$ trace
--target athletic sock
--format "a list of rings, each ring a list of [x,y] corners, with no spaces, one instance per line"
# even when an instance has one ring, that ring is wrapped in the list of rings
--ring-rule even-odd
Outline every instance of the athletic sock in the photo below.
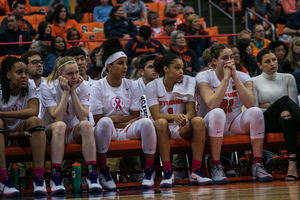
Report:
[[[40,168],[35,168],[34,171],[34,175],[36,178],[37,175],[41,175],[44,179],[44,168],[42,167],[38,167]]]
[[[94,170],[97,171],[97,165],[96,161],[89,161],[85,163],[86,165],[86,172],[88,173]]]
[[[193,158],[192,162],[191,171],[193,172],[197,169],[201,168],[201,166],[202,162],[197,160],[194,160]]]
[[[212,163],[213,166],[216,166],[221,165],[221,161],[219,160],[213,160]]]
[[[163,166],[163,170],[165,171],[168,170],[172,170],[171,166],[171,162],[169,161],[164,161],[166,162],[162,162]]]
[[[58,163],[52,163],[51,165],[51,169],[52,177],[55,173],[59,172],[58,173],[62,174],[62,164]]]
[[[107,156],[106,155],[104,156],[97,156],[97,162],[98,168],[99,170],[107,166],[106,160]]]
[[[146,162],[145,169],[150,167],[153,168],[154,164],[154,159],[145,159]]]
[[[1,169],[0,170],[0,182],[2,182],[3,178],[7,176],[8,176],[7,173],[7,168],[3,168]]]
[[[262,157],[254,157],[253,160],[254,165],[256,163],[263,163],[263,161]]]

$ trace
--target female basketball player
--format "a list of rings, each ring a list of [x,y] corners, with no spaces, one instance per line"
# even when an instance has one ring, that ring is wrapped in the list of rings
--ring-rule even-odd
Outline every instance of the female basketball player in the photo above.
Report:
[[[220,44],[211,48],[211,54],[212,60],[209,69],[200,73],[196,77],[196,83],[199,94],[200,112],[200,116],[204,118],[205,123],[208,130],[208,134],[210,143],[213,162],[212,172],[212,179],[215,184],[221,184],[228,183],[228,180],[224,173],[220,160],[220,156],[223,138],[223,136],[229,135],[246,134],[250,132],[251,143],[254,157],[252,166],[253,180],[262,181],[272,181],[272,176],[263,168],[262,157],[263,146],[264,142],[265,130],[263,114],[259,108],[253,107],[255,104],[255,98],[253,94],[253,83],[251,79],[247,74],[237,71],[234,62],[232,55],[232,51],[226,44]],[[247,109],[246,111],[242,112],[241,108],[243,104]]]
[[[125,78],[127,67],[127,57],[123,51],[123,48],[118,39],[119,38],[111,38],[103,43],[103,47],[104,53],[102,57],[103,62],[108,71],[108,75],[91,86],[91,111],[93,114],[95,123],[97,124],[94,131],[97,145],[98,160],[98,169],[100,169],[100,180],[103,187],[108,190],[112,190],[116,189],[116,186],[110,175],[106,162],[106,154],[111,140],[141,139],[143,151],[145,153],[146,163],[146,167],[144,171],[144,178],[142,184],[142,188],[150,188],[154,187],[154,180],[155,172],[153,168],[156,149],[156,144],[157,140],[153,124],[150,119],[147,118],[139,119],[139,117],[141,106],[139,89],[137,84]]]
[[[89,111],[90,86],[79,74],[78,66],[73,57],[59,57],[52,72],[48,77],[46,81],[41,84],[41,93],[43,105],[41,113],[43,124],[47,126],[46,129],[47,138],[51,146],[51,161],[52,179],[50,180],[51,194],[65,193],[65,189],[63,185],[61,170],[61,165],[64,154],[64,144],[77,143],[82,143],[82,153],[86,163],[87,173],[87,183],[89,192],[98,192],[102,190],[97,173],[96,156],[96,146],[91,123],[87,119]]]
[[[156,130],[158,141],[158,147],[161,157],[163,163],[164,175],[163,179],[160,184],[160,187],[170,187],[174,186],[174,175],[171,168],[170,157],[170,147],[169,138],[177,138],[192,139],[192,145],[191,143],[193,157],[192,164],[192,172],[189,177],[189,181],[190,185],[202,185],[211,184],[212,180],[204,176],[201,169],[201,164],[205,142],[205,125],[203,119],[199,117],[195,117],[195,79],[191,77],[183,75],[183,62],[180,57],[174,54],[170,54],[155,59],[154,63],[154,67],[157,73],[164,76],[149,83],[146,87],[146,95],[149,108],[152,116],[155,121],[154,124]]]
[[[33,156],[34,170],[34,180],[33,184],[34,188],[34,195],[45,194],[47,193],[46,184],[43,177],[44,173],[44,159],[46,147],[46,138],[42,121],[37,117],[39,112],[39,102],[36,91],[35,84],[32,82],[28,82],[28,68],[24,62],[15,57],[6,57],[1,64],[1,88],[0,92],[1,97],[0,106],[1,110],[0,115],[0,136],[1,147],[0,166],[0,193],[5,196],[8,196],[21,193],[12,186],[7,174],[5,162],[4,138],[4,134],[6,134],[9,140],[8,145],[27,146],[31,146]]]

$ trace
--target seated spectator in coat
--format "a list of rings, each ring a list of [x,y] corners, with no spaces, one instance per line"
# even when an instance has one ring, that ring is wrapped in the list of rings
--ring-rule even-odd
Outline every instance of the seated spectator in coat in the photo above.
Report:
[[[89,68],[91,63],[90,62],[90,54],[89,49],[85,48],[86,47],[81,47],[81,49],[85,52],[86,58],[88,64],[87,69]]]
[[[281,4],[285,14],[289,17],[295,13],[297,12],[296,7],[296,0],[283,0],[285,1],[281,1]]]
[[[76,28],[72,27],[73,28],[68,29],[67,34],[67,41],[70,40],[68,41],[76,40],[80,40],[81,37],[79,32]],[[83,47],[84,45],[84,43],[82,42],[68,42],[66,43],[67,49],[69,49],[73,47]]]
[[[195,53],[197,57],[199,60],[200,65],[202,66],[202,55],[205,49],[211,46],[210,37],[205,37],[201,38],[197,37],[199,38],[187,38],[188,43],[188,47],[192,49]],[[204,31],[204,30],[199,21],[199,19],[198,15],[194,14],[193,14],[188,17],[187,21],[188,27],[189,25],[190,31],[186,34],[187,36],[194,35],[209,35],[208,32]]]
[[[233,59],[235,63],[236,69],[237,70],[248,74],[248,72],[246,68],[241,65],[240,54],[239,50],[237,46],[233,46],[231,47]]]
[[[5,4],[6,8],[6,15],[11,14],[11,13],[14,14],[13,12],[14,6],[14,4],[18,2],[24,5],[25,12],[23,12],[27,15],[31,14],[30,13],[30,4],[29,0],[6,0]]]
[[[183,10],[186,6],[186,5],[179,1],[177,1],[175,2],[178,14],[183,14]]]
[[[164,32],[163,30],[163,26],[160,25],[159,20],[159,13],[156,11],[153,10],[149,11],[147,16],[148,22],[149,26],[150,24],[151,32],[151,37],[156,37],[158,35],[163,33]]]
[[[25,14],[25,7],[24,3],[19,2],[15,2],[17,3],[14,3],[12,13],[13,14],[17,17],[18,23],[19,28],[23,31],[27,31],[28,32],[32,35],[34,36],[35,35],[35,31],[32,27],[32,26],[27,20],[23,19],[23,18]],[[8,28],[7,23],[7,17],[2,20],[0,28],[0,34],[2,33]]]
[[[262,24],[255,24],[253,25],[252,34],[253,38],[252,40],[254,45],[253,46],[253,55],[256,56],[257,56],[258,52],[263,49],[268,47],[271,41],[265,38],[265,30]]]
[[[107,38],[111,36],[116,36],[120,38],[131,38],[135,35],[137,34],[137,29],[135,25],[133,24],[132,20],[125,18],[125,14],[122,7],[120,6],[114,6],[111,11],[109,15],[109,19],[104,23],[104,29],[105,37]]]
[[[54,37],[58,36],[62,36],[65,40],[67,36],[67,31],[68,29],[73,27],[77,28],[78,27],[78,23],[76,20],[70,19],[69,20],[69,16],[66,5],[60,4],[55,8],[53,16],[53,23],[51,26],[51,31],[52,31],[51,35]]]
[[[42,60],[43,60],[48,56],[49,50],[50,49],[49,45],[44,43],[43,41],[39,40],[35,40],[35,42],[34,40],[30,46],[29,51],[38,51],[41,55]]]
[[[108,4],[109,0],[101,0],[100,1],[102,3],[99,6],[95,7],[93,11],[94,19],[95,22],[104,22],[109,19],[109,15],[111,11],[113,6]],[[86,4],[88,3],[83,3]],[[97,0],[98,2],[99,0]]]
[[[101,4],[99,6],[95,7],[93,11],[94,17],[94,21],[97,22],[104,22],[109,19],[109,14],[112,8],[113,7],[111,2],[108,0],[100,0]]]
[[[239,42],[240,39],[245,38],[251,39],[251,35],[247,30],[243,30],[238,34],[237,38],[237,42]]]
[[[252,0],[243,0],[242,3],[242,8],[246,10],[246,8],[252,9],[253,6],[254,8],[254,1]],[[248,29],[252,30],[250,29],[252,29],[252,21],[250,13],[248,13]]]
[[[274,51],[277,58],[278,64],[278,68],[277,72],[279,72],[281,73],[283,68],[283,64],[288,52],[288,48],[284,42],[280,41],[273,41],[269,44],[269,48]]]
[[[151,38],[151,31],[150,27],[146,26],[141,26],[139,30],[139,34],[132,39],[132,40],[128,41],[124,48],[127,58],[128,66],[129,64],[127,71],[127,77],[130,77],[133,69],[136,58],[140,55],[143,54],[147,55],[156,53],[159,54],[163,55],[165,54],[165,50],[163,46],[160,42],[156,40]]]
[[[44,60],[44,64],[43,69],[44,67],[43,77],[47,77],[52,71],[54,67],[56,60],[59,56],[63,56],[67,49],[66,48],[66,44],[64,38],[60,36],[56,36],[51,42],[50,49],[50,53]]]
[[[287,35],[292,35],[299,36],[300,34],[300,4],[300,0],[296,0],[296,7],[297,13],[296,11],[295,15],[291,16],[287,22],[283,30],[283,33]]]
[[[260,15],[264,17],[266,14],[268,17],[268,21],[269,21],[275,25],[277,21],[277,0],[254,0],[254,4],[256,12]],[[261,22],[261,20],[257,20],[260,22]]]
[[[46,41],[52,41],[53,38],[55,38],[51,36],[51,27],[49,22],[45,21],[41,22],[38,26],[38,29],[37,40]]]
[[[211,50],[211,47],[210,47],[206,49],[205,49],[202,56],[205,67],[208,67],[211,62],[212,58],[211,57],[211,52],[210,54]]]
[[[124,11],[126,15],[125,16],[130,19],[134,21],[136,20],[140,20],[147,21],[147,8],[143,1],[141,0],[127,0],[122,4],[123,10]]]
[[[103,7],[103,0],[89,0],[87,4],[87,1],[80,1],[79,6],[80,8],[81,6],[81,13],[92,13],[94,12],[94,8],[98,7],[102,5]],[[104,1],[109,1],[109,5],[112,6],[112,4],[110,0],[106,0]],[[107,17],[108,15],[110,13],[107,13]],[[95,16],[94,17],[95,19]]]
[[[246,38],[241,38],[243,39],[240,39],[237,46],[239,51],[240,57],[240,64],[243,68],[244,66],[248,72],[250,76],[250,77],[259,75],[261,72],[259,68],[258,68],[256,56],[253,56],[253,46],[254,46],[250,39]]]
[[[166,36],[171,36],[171,34],[175,29],[175,23],[176,21],[170,18],[166,19],[164,19],[163,22],[163,28],[164,32],[159,34],[158,36],[157,34],[157,37]],[[159,42],[163,45],[166,50],[169,50],[170,48],[170,39],[168,38],[164,38],[166,39],[158,39]]]
[[[168,54],[175,54],[177,55],[184,60],[185,64],[185,73],[186,75],[195,76],[201,69],[197,58],[193,50],[189,49],[186,43],[185,35],[183,31],[176,30],[171,33],[171,43],[172,43],[169,50],[165,53]]]
[[[87,69],[86,73],[93,79],[97,78],[101,73],[104,66],[103,61],[102,63],[103,47],[102,45],[98,47],[97,47],[91,52],[90,56],[91,64],[89,68]]]
[[[16,15],[9,15],[7,18],[7,26],[8,28],[4,33],[0,34],[0,43],[17,42],[27,42],[32,41],[30,35],[27,31],[23,31],[19,28],[18,24],[17,17]],[[29,50],[30,44],[18,44],[16,45],[0,45],[0,56],[9,55],[21,55]]]
[[[292,74],[296,69],[298,71],[300,68],[300,37],[294,37],[290,42],[288,53],[286,58],[283,64],[282,73],[288,73]],[[300,75],[299,77],[299,83],[300,81]]]
[[[192,7],[188,6],[186,6],[183,10],[183,15],[185,22],[177,26],[176,30],[180,30],[186,33],[190,31],[189,27],[187,23],[187,20],[190,15],[195,14],[194,9]]]
[[[163,20],[169,18],[171,18],[175,20],[176,21],[176,25],[178,25],[182,23],[184,19],[182,14],[178,14],[178,12],[175,2],[168,2],[170,3],[166,3],[164,9],[164,16],[160,18],[160,20],[161,24]]]

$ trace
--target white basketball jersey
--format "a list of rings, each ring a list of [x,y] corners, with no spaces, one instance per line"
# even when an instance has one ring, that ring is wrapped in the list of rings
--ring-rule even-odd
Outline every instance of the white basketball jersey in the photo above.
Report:
[[[230,77],[228,86],[225,95],[221,104],[219,108],[223,109],[226,115],[226,118],[227,122],[231,120],[240,113],[242,113],[241,108],[243,104],[240,99],[234,82],[232,78],[231,79]],[[197,88],[200,83],[204,82],[209,84],[210,85],[213,92],[216,92],[218,88],[221,83],[216,74],[214,70],[208,70],[206,71],[200,72],[196,77],[196,82]],[[197,91],[197,99],[199,102],[200,106],[198,115],[204,118],[204,117],[210,110],[205,103],[201,97],[199,93],[199,91]],[[252,80],[248,74],[242,72],[236,71],[238,77],[243,84],[247,82]]]
[[[103,114],[103,116],[129,116],[131,111],[140,111],[141,108],[140,93],[137,83],[134,82],[128,79],[123,78],[120,87],[112,87],[107,81],[106,77],[101,79],[95,83],[91,86],[91,112],[95,115]]]
[[[58,79],[57,79],[52,82],[47,83],[47,81],[43,82],[40,87],[41,89],[42,104],[43,104],[41,111],[42,120],[44,126],[47,126],[53,123],[54,123],[54,121],[50,115],[46,108],[56,106],[58,106],[61,100],[62,94],[63,94],[63,90],[60,85]],[[69,95],[67,108],[63,119],[63,122],[65,122],[67,126],[67,129],[70,129],[76,126],[79,122],[78,118],[76,116],[73,105],[71,95]],[[90,87],[87,81],[83,81],[76,89],[76,93],[78,97],[78,98],[82,105],[89,105],[90,103]]]
[[[28,92],[25,96],[21,96],[20,92],[17,96],[11,96],[10,94],[9,102],[5,104],[4,105],[4,101],[2,99],[2,90],[0,90],[0,94],[1,98],[0,104],[1,112],[7,112],[12,111],[23,110],[28,108],[27,104],[30,99],[34,98],[38,98],[38,97],[35,84],[31,81],[28,81]],[[27,120],[25,119],[5,118],[3,118],[4,124],[5,124],[5,128],[10,131],[15,131],[18,129],[19,125],[25,122]]]
[[[154,105],[159,105],[160,111],[163,114],[178,114],[185,113],[186,103],[189,102],[195,102],[194,93],[186,98],[178,98],[174,93],[174,87],[172,92],[167,92],[163,83],[163,77],[160,78],[155,80],[147,84],[146,89],[146,95],[148,103],[149,108]],[[184,85],[181,81],[181,83],[176,83],[180,88],[180,86],[184,87]],[[171,126],[172,125],[175,125],[175,122],[171,121],[173,122],[169,122]]]

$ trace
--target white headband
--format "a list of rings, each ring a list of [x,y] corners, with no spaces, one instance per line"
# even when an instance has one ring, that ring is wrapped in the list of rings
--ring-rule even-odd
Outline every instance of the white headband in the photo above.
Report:
[[[62,66],[63,68],[63,66],[72,62],[72,63],[76,63],[76,61],[72,59],[73,60],[70,60],[61,65],[57,68],[57,71],[59,71]]]
[[[104,68],[103,69],[101,73],[101,78],[103,78],[103,74],[107,67],[107,65],[112,63],[122,57],[126,57],[127,58],[126,54],[122,51],[118,51],[120,52],[117,52],[108,57],[106,61],[105,62]]]

